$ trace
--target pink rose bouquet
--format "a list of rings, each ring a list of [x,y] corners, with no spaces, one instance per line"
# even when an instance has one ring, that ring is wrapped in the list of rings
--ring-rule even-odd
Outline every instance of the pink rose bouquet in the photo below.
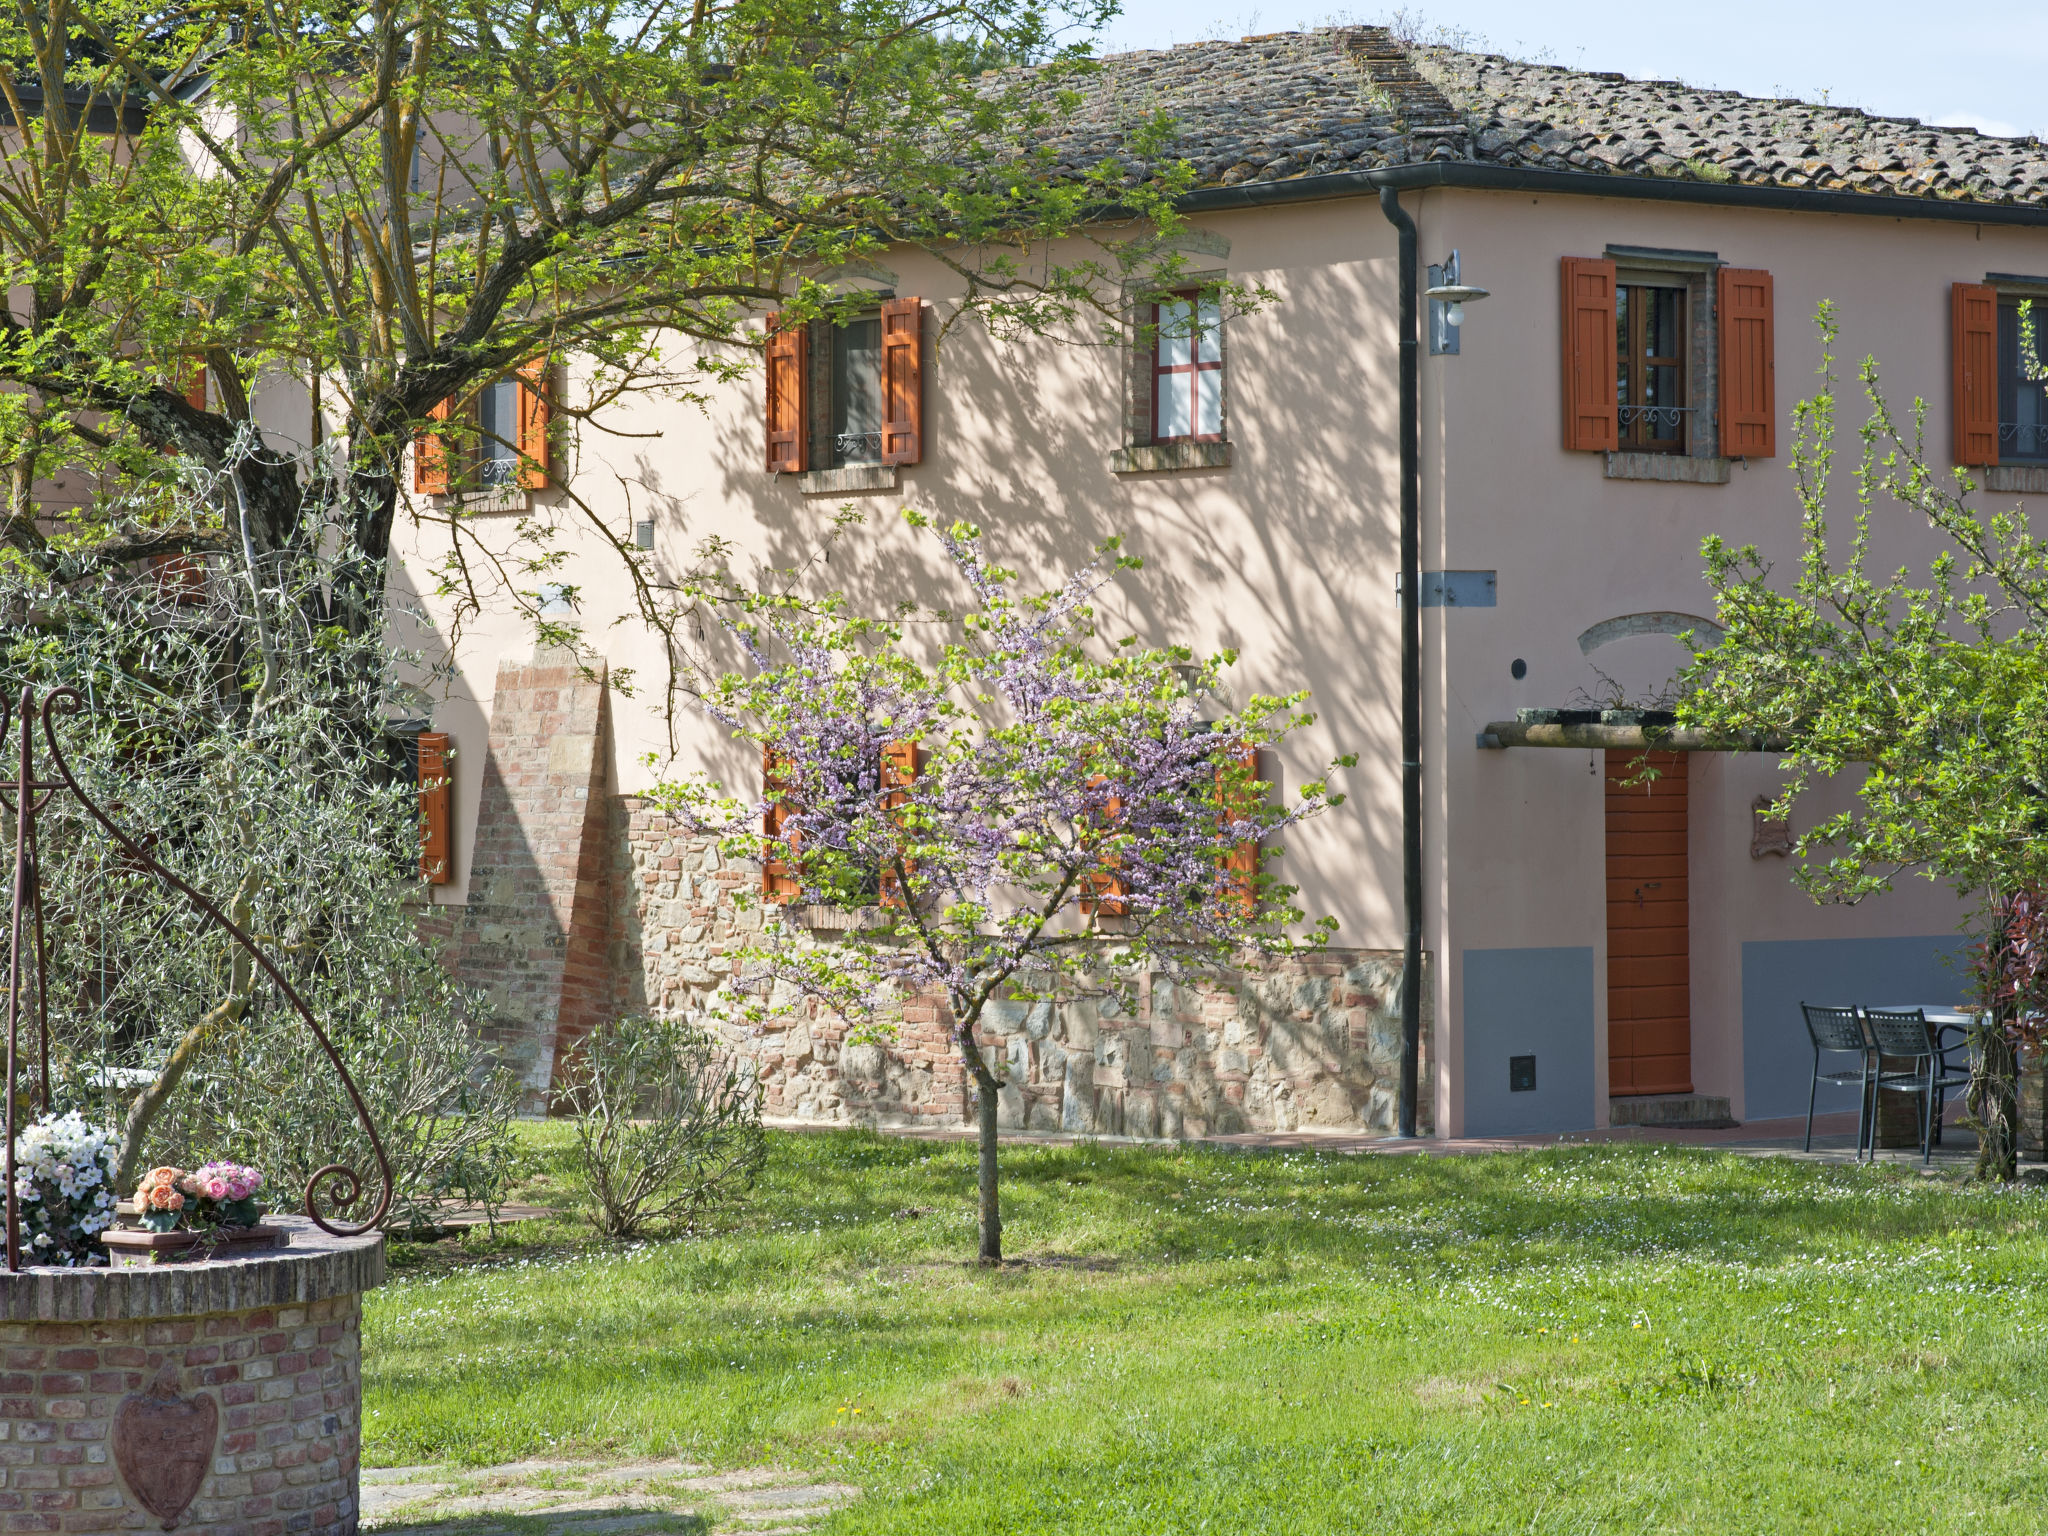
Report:
[[[255,1168],[231,1162],[217,1161],[202,1165],[191,1176],[198,1198],[195,1226],[248,1227],[256,1225],[263,1215],[263,1209],[256,1197],[265,1184],[265,1175]]]
[[[196,1229],[246,1228],[258,1224],[264,1212],[256,1197],[265,1184],[265,1176],[255,1168],[228,1162],[210,1162],[191,1172],[169,1166],[153,1168],[138,1185],[135,1196],[143,1224],[154,1231],[170,1231],[181,1225]]]

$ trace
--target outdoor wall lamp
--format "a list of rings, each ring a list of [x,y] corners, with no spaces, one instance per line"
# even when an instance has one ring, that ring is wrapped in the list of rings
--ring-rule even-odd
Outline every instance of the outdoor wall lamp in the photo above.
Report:
[[[1446,262],[1431,270],[1435,281],[1424,291],[1424,297],[1442,305],[1442,317],[1445,324],[1454,328],[1462,325],[1464,304],[1489,297],[1489,290],[1461,282],[1459,251],[1453,248]]]

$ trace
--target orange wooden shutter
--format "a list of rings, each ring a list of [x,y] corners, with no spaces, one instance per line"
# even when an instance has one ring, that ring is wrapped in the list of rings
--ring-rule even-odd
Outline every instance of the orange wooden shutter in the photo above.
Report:
[[[1128,883],[1117,873],[1121,861],[1112,854],[1105,859],[1101,869],[1084,877],[1081,883],[1080,909],[1084,914],[1117,917],[1128,915]],[[1121,800],[1112,796],[1104,803],[1100,816],[1104,827],[1113,827],[1121,814]],[[1091,782],[1091,788],[1105,781],[1099,776]]]
[[[1720,453],[1726,457],[1767,458],[1775,456],[1774,311],[1772,274],[1761,270],[1722,268],[1718,274]]]
[[[158,595],[181,606],[205,604],[207,567],[204,557],[186,553],[152,555],[148,563],[154,577]]]
[[[908,786],[916,779],[920,765],[919,745],[916,740],[899,740],[887,744],[882,751],[880,772],[881,804],[884,811],[896,811],[909,801]],[[901,883],[893,867],[886,867],[880,872],[881,905],[893,907],[902,905]],[[906,871],[914,872],[914,865],[907,858],[904,862]]]
[[[785,904],[795,901],[800,893],[800,884],[791,861],[781,856],[793,846],[798,834],[786,826],[794,808],[779,798],[792,787],[787,781],[787,764],[771,747],[763,745],[763,793],[769,804],[763,816],[762,830],[764,835],[761,882],[762,900],[770,904]]]
[[[420,874],[430,884],[448,884],[452,872],[451,835],[450,737],[446,733],[424,732],[417,737],[421,853]]]
[[[517,374],[517,443],[520,460],[518,472],[519,484],[525,489],[546,489],[550,482],[550,413],[548,360],[542,356],[521,366]]]
[[[1223,862],[1223,888],[1226,895],[1233,897],[1249,908],[1254,901],[1260,864],[1260,844],[1255,838],[1234,841]],[[1258,768],[1258,749],[1253,743],[1239,742],[1231,745],[1227,753],[1235,765],[1242,767],[1252,780],[1256,781]],[[1222,822],[1226,829],[1247,808],[1241,802],[1256,792],[1246,785],[1237,795],[1238,804],[1226,803],[1222,812]]]
[[[1597,258],[1563,258],[1564,446],[1570,451],[1612,451],[1618,446],[1616,323],[1616,269],[1613,261]]]
[[[880,309],[882,389],[882,463],[886,465],[917,465],[922,459],[921,299],[912,297],[886,300]]]
[[[194,360],[185,378],[183,389],[184,398],[194,409],[204,411],[207,407],[207,370],[203,361]]]
[[[768,337],[765,365],[766,389],[766,468],[771,472],[801,473],[807,468],[808,368],[808,325],[795,324],[781,330],[779,313],[767,316]]]
[[[414,492],[421,494],[449,494],[450,482],[447,442],[430,430],[417,434],[414,443]],[[430,409],[428,414],[431,421],[447,421],[451,412],[451,402],[443,400]]]
[[[1960,466],[1994,466],[1999,463],[1997,293],[1987,286],[1958,283],[1952,286],[1952,362],[1953,462]]]

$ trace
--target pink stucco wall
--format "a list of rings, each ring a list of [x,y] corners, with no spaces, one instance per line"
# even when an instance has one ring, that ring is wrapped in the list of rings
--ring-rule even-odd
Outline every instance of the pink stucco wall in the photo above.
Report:
[[[1682,659],[1674,641],[1638,637],[1584,657],[1577,636],[1597,620],[1648,610],[1706,611],[1697,546],[1711,532],[1790,558],[1798,525],[1788,471],[1791,409],[1818,360],[1808,317],[1824,297],[1838,304],[1846,366],[1874,351],[1900,405],[1923,393],[1946,431],[1948,283],[1999,271],[2048,270],[2048,234],[1969,225],[1651,204],[1609,199],[1443,191],[1409,195],[1426,262],[1460,248],[1466,277],[1493,292],[1468,312],[1461,356],[1423,361],[1423,568],[1497,570],[1498,607],[1425,613],[1427,948],[1436,955],[1436,1125],[1464,1131],[1461,955],[1468,950],[1592,949],[1595,1119],[1605,1123],[1604,884],[1600,781],[1582,753],[1476,750],[1475,733],[1521,706],[1562,704],[1601,667],[1638,687],[1659,680]],[[900,506],[976,521],[1000,559],[1049,578],[1114,531],[1149,563],[1112,616],[1148,638],[1239,648],[1244,690],[1312,689],[1319,720],[1282,760],[1285,784],[1317,774],[1337,752],[1359,753],[1348,804],[1290,846],[1286,866],[1309,910],[1338,916],[1340,945],[1382,951],[1400,946],[1394,233],[1369,198],[1199,217],[1229,251],[1195,260],[1271,290],[1276,301],[1229,331],[1229,468],[1117,477],[1108,459],[1122,444],[1120,358],[1075,337],[1002,344],[963,324],[926,363],[927,456],[890,491],[810,497],[762,472],[759,385],[711,390],[705,404],[646,398],[616,414],[616,438],[586,431],[569,449],[568,479],[593,515],[622,535],[652,510],[659,567],[680,568],[706,535],[733,540],[742,576],[813,561],[841,505],[865,518],[808,577],[881,604],[948,591],[932,545],[902,527]],[[1776,276],[1779,457],[1735,468],[1726,486],[1607,481],[1600,457],[1560,448],[1558,258],[1598,254],[1609,243],[1704,250]],[[1769,759],[1712,757],[1694,763],[1691,872],[1695,1088],[1745,1104],[1743,946],[1747,942],[1950,934],[1960,914],[1954,898],[1919,881],[1855,909],[1820,909],[1789,885],[1783,860],[1750,858],[1750,799],[1775,783]],[[567,521],[568,579],[585,585],[585,631],[613,669],[633,668],[640,693],[613,701],[611,792],[634,793],[661,771],[705,768],[743,783],[754,765],[686,717],[672,745],[660,706],[662,658],[643,629],[609,622],[626,605],[623,582],[560,491],[538,498]],[[491,611],[467,624],[455,681],[436,718],[458,740],[456,878],[437,899],[465,901],[495,666],[532,651],[531,633]],[[954,286],[935,264],[905,253],[892,286],[948,315]],[[1880,565],[1925,556],[1928,535],[1901,518],[1878,537]],[[435,539],[409,546],[398,585],[426,591]]]

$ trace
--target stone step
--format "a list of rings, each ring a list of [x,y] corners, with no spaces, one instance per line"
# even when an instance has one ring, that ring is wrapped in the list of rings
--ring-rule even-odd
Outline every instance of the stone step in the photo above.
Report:
[[[1722,1129],[1736,1127],[1741,1123],[1733,1117],[1729,1098],[1698,1094],[1650,1094],[1610,1097],[1610,1125],[1615,1126],[1635,1126],[1680,1129]]]

